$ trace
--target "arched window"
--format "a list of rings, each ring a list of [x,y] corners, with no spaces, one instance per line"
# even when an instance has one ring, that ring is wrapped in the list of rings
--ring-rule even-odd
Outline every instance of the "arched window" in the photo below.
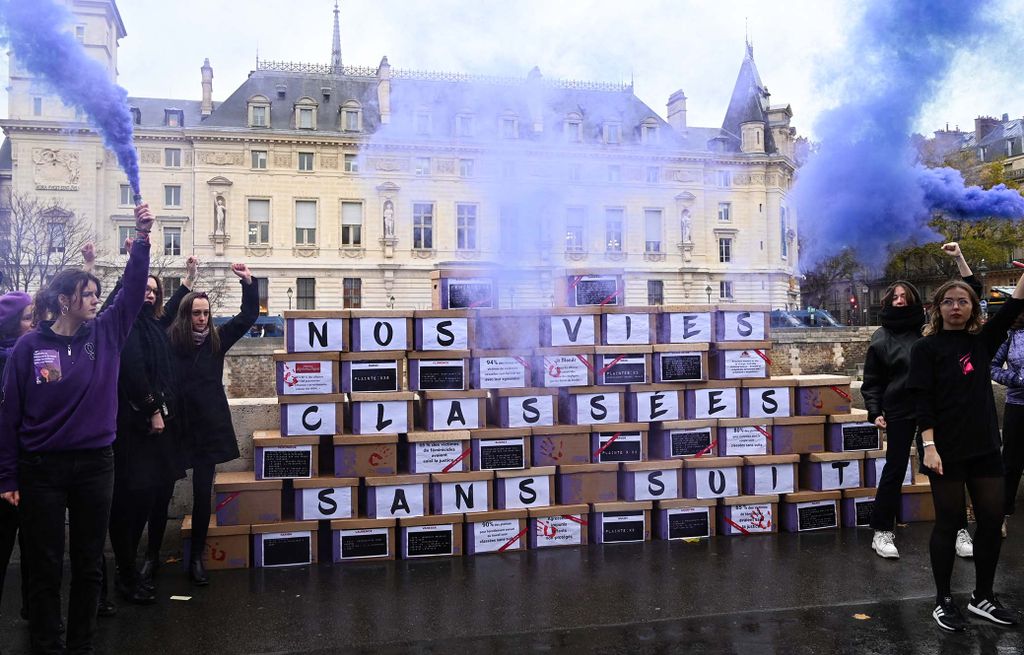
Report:
[[[251,97],[248,101],[248,123],[250,127],[270,127],[270,102],[265,96],[259,95]]]
[[[340,116],[341,122],[340,129],[345,132],[362,132],[362,108],[360,103],[355,100],[348,100],[342,106],[340,110]]]
[[[295,115],[294,117],[296,129],[302,129],[315,130],[317,125],[317,104],[315,100],[307,96],[299,99],[294,106]]]

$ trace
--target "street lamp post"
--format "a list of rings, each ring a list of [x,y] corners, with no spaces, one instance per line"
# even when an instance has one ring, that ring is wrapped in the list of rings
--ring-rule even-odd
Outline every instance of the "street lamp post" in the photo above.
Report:
[[[386,305],[389,310],[394,309],[395,299],[394,295],[389,295],[388,298]]]
[[[291,310],[292,308],[292,301],[293,291],[291,287],[287,287],[286,293],[288,298],[288,309]]]
[[[708,300],[708,304],[711,304],[711,299],[712,287],[708,284],[705,289],[705,291],[707,295]]]

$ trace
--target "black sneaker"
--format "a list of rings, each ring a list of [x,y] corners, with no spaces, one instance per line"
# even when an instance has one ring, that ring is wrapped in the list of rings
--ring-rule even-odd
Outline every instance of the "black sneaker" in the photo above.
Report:
[[[933,618],[942,629],[955,632],[966,631],[967,623],[962,614],[953,601],[952,597],[946,596],[936,606],[932,614]]]
[[[972,597],[968,605],[968,611],[1000,625],[1017,625],[1020,621],[1020,615],[1017,611],[1004,607],[1000,602],[994,593],[990,599],[984,598],[977,599],[972,593]]]

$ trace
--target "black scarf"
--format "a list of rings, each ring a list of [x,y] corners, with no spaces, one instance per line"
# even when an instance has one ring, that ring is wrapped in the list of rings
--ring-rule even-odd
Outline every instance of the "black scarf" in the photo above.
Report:
[[[893,332],[900,332],[915,331],[919,333],[926,320],[923,305],[915,304],[901,307],[891,306],[883,307],[880,313],[880,321],[882,326]]]
[[[155,309],[153,305],[145,303],[134,323],[132,331],[139,340],[141,348],[144,369],[147,377],[150,381],[153,392],[162,394],[165,398],[171,394],[173,370],[170,355],[169,341],[166,332],[155,317]]]

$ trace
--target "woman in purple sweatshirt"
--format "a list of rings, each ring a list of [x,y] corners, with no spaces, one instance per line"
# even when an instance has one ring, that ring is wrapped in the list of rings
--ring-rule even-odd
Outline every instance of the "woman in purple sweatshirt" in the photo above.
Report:
[[[32,652],[63,652],[59,634],[61,614],[60,592],[64,551],[65,511],[69,517],[71,581],[67,628],[67,651],[92,652],[101,580],[101,562],[111,503],[114,468],[112,448],[116,430],[117,386],[121,351],[143,302],[149,263],[149,234],[154,219],[146,204],[135,209],[137,233],[123,277],[123,288],[107,311],[98,317],[100,284],[93,274],[77,269],[64,269],[36,295],[35,312],[39,326],[16,343],[3,375],[3,396],[0,402],[0,498],[19,508],[27,546],[33,555],[28,561],[30,631]]]
[[[1004,520],[1002,526],[1002,536],[1006,537],[1007,531],[1006,517],[1015,513],[1015,503],[1019,485],[1024,471],[1024,312],[1016,318],[1005,342],[1000,346],[993,358],[991,369],[991,376],[993,380],[1007,387],[1006,399],[1003,418],[1002,441],[1002,457],[1005,470],[1005,499]]]

